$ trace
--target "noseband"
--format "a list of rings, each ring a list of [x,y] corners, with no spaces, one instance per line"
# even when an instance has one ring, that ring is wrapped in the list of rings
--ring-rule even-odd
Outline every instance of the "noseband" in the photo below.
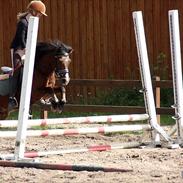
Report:
[[[66,74],[70,72],[69,71],[68,69],[60,69],[56,68],[55,72],[56,76],[61,78],[65,77]]]
[[[59,61],[60,63],[59,58],[61,57],[57,56],[54,56],[57,58],[55,72],[56,76],[60,78],[64,78],[66,74],[69,74],[69,69],[61,69],[59,66]],[[64,56],[65,56],[65,55],[64,54]]]

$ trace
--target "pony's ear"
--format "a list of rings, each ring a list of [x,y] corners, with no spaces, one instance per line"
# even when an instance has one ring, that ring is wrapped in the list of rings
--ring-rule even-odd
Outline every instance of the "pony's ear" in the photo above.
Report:
[[[70,54],[75,50],[71,48],[68,53]]]
[[[64,43],[62,43],[62,46],[65,52],[68,52],[66,53],[71,54],[73,52],[73,48],[71,46],[67,45]]]

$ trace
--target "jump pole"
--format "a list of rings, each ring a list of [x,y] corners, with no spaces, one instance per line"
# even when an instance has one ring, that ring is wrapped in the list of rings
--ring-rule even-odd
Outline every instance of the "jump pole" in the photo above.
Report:
[[[43,119],[38,119],[28,120],[28,127],[39,126],[55,125],[62,124],[85,124],[104,123],[126,122],[139,121],[143,121],[148,119],[150,117],[146,114],[133,114],[131,115],[118,115],[100,116],[95,116],[79,117],[61,118]],[[16,127],[18,121],[16,120],[1,120],[0,123],[0,127]]]
[[[144,94],[144,99],[146,108],[146,112],[149,116],[149,122],[153,129],[154,129],[153,138],[155,145],[160,143],[160,140],[159,133],[167,142],[171,140],[171,139],[166,133],[160,126],[157,121],[156,114],[156,110],[154,101],[154,97],[153,93],[151,77],[150,73],[148,56],[146,42],[144,27],[142,13],[141,11],[136,11],[134,12],[133,13],[133,18],[135,34],[137,49],[138,54],[140,71],[142,84],[143,89],[142,90]]]
[[[138,147],[142,144],[138,142],[129,142],[127,143],[118,144],[104,145],[92,145],[85,147],[79,147],[63,149],[58,150],[46,151],[34,151],[26,152],[24,153],[24,157],[29,158],[33,158],[46,156],[53,155],[65,154],[74,153],[92,152],[103,151],[107,151],[119,149],[126,149]],[[14,155],[15,154],[6,154],[4,155],[0,155],[0,159],[4,160],[4,159],[8,160],[13,159]]]
[[[0,161],[0,166],[6,167],[10,167],[25,168],[25,167],[28,168],[45,169],[54,170],[71,171],[95,171],[112,172],[131,172],[134,170],[130,169],[124,169],[118,168],[104,167],[96,166],[80,165],[62,164],[57,163],[53,164],[49,163],[40,163],[26,162],[16,161],[18,162],[10,161]]]
[[[99,133],[101,134],[119,132],[135,131],[146,130],[151,130],[151,126],[147,124],[140,125],[140,124],[138,125],[120,125],[108,126],[85,128],[67,129],[60,129],[42,130],[27,130],[26,132],[28,137],[35,136],[40,136],[44,137],[49,136],[59,136],[61,135],[66,136],[90,134],[95,134]],[[16,136],[17,132],[15,131],[0,131],[0,138],[12,138]]]
[[[176,120],[177,130],[178,143],[183,145],[182,142],[183,144],[183,91],[182,78],[181,51],[180,40],[179,17],[178,10],[169,10],[168,13],[169,20],[169,24],[170,44],[171,52],[172,72],[173,81],[174,99],[174,103],[176,103],[172,106],[175,108],[175,114],[174,119]]]
[[[28,31],[26,47],[25,60],[23,74],[23,80],[21,90],[20,105],[19,109],[18,124],[16,137],[15,148],[15,160],[19,160],[24,158],[24,153],[25,149],[26,137],[27,123],[28,119],[30,102],[33,73],[35,54],[37,38],[38,26],[39,21],[38,17],[30,17],[29,20]]]

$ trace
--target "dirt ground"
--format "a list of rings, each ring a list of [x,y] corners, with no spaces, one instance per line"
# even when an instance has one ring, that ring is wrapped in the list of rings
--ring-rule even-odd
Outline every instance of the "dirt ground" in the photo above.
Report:
[[[147,183],[151,182],[158,183],[156,182],[167,183],[178,183],[183,182],[183,149],[178,149],[158,148],[146,147],[147,148],[118,149],[110,151],[94,152],[87,152],[67,154],[57,155],[51,155],[46,157],[42,157],[38,159],[42,162],[57,163],[77,165],[85,165],[131,169],[133,172],[91,172],[83,171],[79,172],[55,170],[46,170],[31,168],[20,168],[0,167],[0,183],[61,183],[79,182],[100,183],[116,183],[120,182],[131,183]],[[33,151],[58,150],[63,148],[76,147],[85,147],[89,145],[102,144],[115,144],[137,140],[138,141],[147,141],[147,134],[143,135],[138,133],[134,134],[126,134],[102,135],[103,134],[92,135],[69,136],[29,137],[27,138],[26,149],[28,151]],[[0,154],[9,153],[14,152],[15,139],[4,139],[0,138]]]

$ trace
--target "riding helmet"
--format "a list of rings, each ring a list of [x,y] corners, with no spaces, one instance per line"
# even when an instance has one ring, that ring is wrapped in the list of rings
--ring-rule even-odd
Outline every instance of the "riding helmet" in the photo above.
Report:
[[[42,1],[38,0],[35,0],[31,1],[27,7],[27,9],[31,9],[36,11],[39,12],[45,16],[47,16],[46,12],[45,14],[46,10],[46,7],[44,3]]]

